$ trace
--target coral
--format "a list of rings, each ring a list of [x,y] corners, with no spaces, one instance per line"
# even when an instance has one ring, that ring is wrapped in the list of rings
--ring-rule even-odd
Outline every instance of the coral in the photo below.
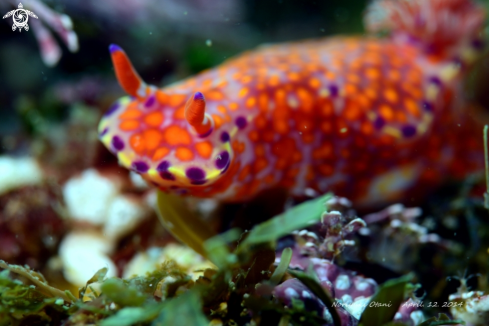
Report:
[[[21,157],[17,158],[9,156],[0,156],[0,171],[3,171],[0,175],[0,195],[22,186],[40,184],[43,180],[44,176],[39,164],[36,160],[29,157]]]
[[[127,180],[115,174],[104,174],[94,169],[88,169],[81,174],[70,179],[63,185],[63,195],[65,199],[67,216],[74,226],[74,230],[63,239],[60,249],[60,257],[64,267],[64,274],[67,280],[73,284],[80,286],[84,283],[88,276],[94,273],[98,268],[108,267],[109,276],[119,275],[115,263],[110,256],[115,253],[118,241],[125,236],[133,231],[146,219],[151,215],[151,207],[149,201],[150,193],[134,193],[130,194],[123,191],[123,185]]]
[[[413,265],[418,259],[418,253],[423,244],[432,244],[443,250],[453,247],[453,243],[447,240],[440,238],[437,234],[429,233],[427,228],[421,225],[416,222],[417,218],[421,216],[422,212],[420,208],[407,208],[400,204],[394,204],[378,212],[369,214],[363,217],[364,221],[368,224],[368,228],[363,228],[359,233],[369,238],[369,259],[398,272],[407,272],[411,270]]]
[[[471,291],[467,283],[467,281],[471,278],[478,275],[472,275],[468,277],[464,276],[460,277],[453,277],[459,280],[460,284],[456,293],[451,294],[448,298],[449,301],[448,306],[452,315],[456,318],[464,320],[467,326],[482,326],[487,324],[487,320],[489,320],[489,296],[481,291]]]
[[[0,258],[16,264],[26,264],[37,269],[43,267],[48,258],[56,252],[59,241],[67,230],[67,224],[58,213],[63,201],[60,191],[55,185],[45,183],[40,185],[20,187],[0,196]]]
[[[183,269],[196,280],[207,268],[216,268],[213,264],[203,258],[188,247],[177,244],[170,243],[163,248],[153,247],[149,248],[146,251],[137,253],[127,264],[124,269],[123,275],[124,279],[136,275],[142,276],[146,273],[155,270],[157,266],[167,261],[174,261]]]
[[[63,265],[63,274],[66,280],[77,287],[82,286],[95,272],[101,268],[106,267],[108,271],[107,275],[111,277],[117,275],[117,269],[113,261],[111,260],[109,255],[112,254],[115,246],[113,242],[105,238],[101,232],[82,230],[80,231],[73,231],[63,238],[59,250],[59,256]]]
[[[374,279],[364,277],[356,272],[341,267],[334,263],[334,259],[343,252],[344,248],[354,248],[356,244],[354,237],[359,233],[369,236],[374,245],[378,238],[382,239],[385,237],[384,233],[391,234],[403,226],[408,229],[401,236],[393,238],[391,246],[406,246],[431,241],[438,243],[442,241],[435,235],[428,235],[425,229],[414,222],[421,212],[419,208],[405,208],[401,205],[393,205],[377,213],[366,215],[363,219],[357,217],[349,199],[338,197],[333,197],[326,202],[327,211],[322,214],[320,222],[303,230],[293,232],[294,242],[290,267],[313,271],[324,289],[341,304],[341,308],[351,315],[354,320],[358,320],[374,294],[378,291],[378,284]],[[409,325],[414,325],[424,318],[419,304],[413,304],[410,298],[400,306],[395,316],[395,321],[401,321]],[[285,291],[275,292],[287,302],[291,297]],[[280,262],[280,252],[277,252],[276,263]],[[412,241],[406,243],[406,237],[413,237]],[[384,223],[381,228],[377,225]],[[315,311],[323,313],[316,308]],[[289,290],[289,294],[294,292]]]
[[[315,225],[302,230],[293,231],[294,241],[294,253],[291,266],[306,269],[309,263],[309,258],[313,257],[332,260],[346,248],[354,246],[355,242],[352,238],[359,230],[364,228],[368,225],[360,218],[356,217],[355,212],[351,207],[350,201],[345,198],[337,197],[333,197],[326,202],[329,211],[323,213],[321,217],[321,221]]]
[[[289,279],[284,282],[275,288],[273,293],[282,303],[291,308],[295,305],[303,305],[305,311],[315,312],[325,320],[327,325],[332,325],[333,321],[332,316],[322,301],[317,298],[304,284],[297,279]],[[341,325],[346,326],[354,326],[358,325],[358,320],[342,307],[338,306],[337,311],[341,319]]]
[[[361,219],[348,217],[337,211],[331,211],[323,214],[319,231],[317,233],[304,230],[293,232],[298,246],[300,246],[303,254],[314,257],[320,257],[328,259],[332,259],[337,255],[341,253],[346,246],[354,246],[354,241],[347,239],[348,236],[356,232],[360,229],[366,227],[366,223]]]
[[[466,326],[480,326],[487,325],[487,320],[489,320],[489,296],[479,291],[471,291],[463,293],[452,295],[449,298],[452,304],[450,308],[450,312],[455,318],[464,320],[467,323]]]
[[[418,300],[418,303],[410,298],[408,300],[402,303],[393,320],[397,322],[402,322],[409,325],[417,325],[422,322],[425,318],[423,312],[420,310],[421,304]]]
[[[78,49],[78,39],[77,35],[73,30],[73,24],[70,17],[64,14],[57,13],[39,0],[24,0],[24,5],[38,16],[40,19],[31,19],[30,22],[40,49],[41,57],[45,65],[51,67],[57,64],[61,57],[61,49],[56,40],[50,31],[45,25],[50,27],[66,45],[70,52],[76,52]],[[18,2],[11,0],[10,2],[13,6],[17,6]]]
[[[421,216],[422,211],[419,207],[407,208],[401,204],[394,204],[378,212],[371,213],[359,218],[348,199],[334,196],[327,204],[330,210],[323,214],[321,222],[314,226],[306,229],[293,232],[295,241],[294,254],[291,265],[303,268],[307,268],[309,256],[326,259],[333,259],[346,249],[346,256],[356,259],[360,259],[358,252],[354,250],[357,236],[361,236],[368,247],[368,259],[399,273],[410,271],[413,265],[417,260],[417,255],[422,245],[432,244],[443,250],[453,249],[453,242],[443,239],[435,233],[428,233],[427,227],[418,224],[416,220]]]

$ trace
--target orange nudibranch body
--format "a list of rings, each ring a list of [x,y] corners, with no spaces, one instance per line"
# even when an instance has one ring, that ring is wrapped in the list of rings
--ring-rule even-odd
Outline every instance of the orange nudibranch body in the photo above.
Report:
[[[101,141],[118,157],[120,164],[141,174],[143,178],[165,191],[229,201],[245,201],[257,195],[260,191],[277,187],[287,188],[292,195],[302,196],[308,188],[320,193],[330,191],[347,196],[360,204],[394,200],[407,193],[440,183],[448,175],[460,178],[482,166],[481,129],[468,117],[461,84],[465,71],[483,50],[478,34],[485,16],[481,8],[467,0],[376,1],[369,14],[368,26],[373,30],[386,27],[392,31],[389,37],[338,37],[267,46],[231,59],[218,67],[176,84],[160,89],[145,84],[137,75],[124,52],[118,46],[110,46],[117,76],[123,88],[131,95],[116,102],[102,119],[99,128]],[[378,22],[373,19],[380,9],[386,18]],[[404,15],[401,23],[396,25],[389,18]],[[448,20],[459,19],[456,28]]]

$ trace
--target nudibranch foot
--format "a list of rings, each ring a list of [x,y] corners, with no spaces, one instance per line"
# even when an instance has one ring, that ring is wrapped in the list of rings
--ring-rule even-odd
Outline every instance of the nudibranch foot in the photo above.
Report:
[[[208,224],[201,220],[199,216],[194,212],[190,211],[185,202],[185,198],[173,194],[169,194],[158,191],[157,198],[157,215],[162,223],[176,238],[190,247],[198,253],[205,257],[207,256],[204,247],[204,242],[209,239],[217,233],[209,228]]]

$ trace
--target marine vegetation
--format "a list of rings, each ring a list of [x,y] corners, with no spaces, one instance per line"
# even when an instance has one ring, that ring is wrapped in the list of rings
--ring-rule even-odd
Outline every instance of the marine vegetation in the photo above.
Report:
[[[69,290],[62,291],[48,285],[42,275],[27,268],[0,262],[0,267],[6,269],[0,274],[1,294],[0,316],[3,325],[53,324],[74,325],[255,325],[389,325],[395,320],[395,325],[442,325],[454,325],[464,322],[460,320],[451,320],[444,314],[425,321],[421,308],[425,303],[415,293],[419,285],[415,285],[413,275],[392,279],[379,286],[376,281],[336,265],[324,249],[335,243],[336,257],[343,251],[339,242],[330,240],[342,238],[343,245],[355,246],[351,236],[360,229],[368,229],[363,219],[338,211],[321,212],[325,207],[348,208],[349,201],[327,195],[297,206],[257,226],[245,234],[233,229],[205,242],[205,250],[216,267],[205,269],[202,276],[194,280],[178,267],[175,262],[169,261],[143,276],[126,278],[106,277],[107,268],[100,269],[74,296]],[[483,298],[482,292],[467,299],[465,287],[449,303],[463,312],[469,299]],[[294,233],[296,237],[314,239],[318,245],[297,241],[293,247],[285,247],[285,237],[302,226],[308,228]]]

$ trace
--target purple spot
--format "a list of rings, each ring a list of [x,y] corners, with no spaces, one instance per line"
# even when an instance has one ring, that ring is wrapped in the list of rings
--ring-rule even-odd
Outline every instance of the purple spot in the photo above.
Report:
[[[162,161],[156,168],[156,169],[158,172],[167,171],[170,166],[170,163],[167,161]]]
[[[223,168],[225,169],[221,170],[220,174],[224,174],[228,169],[230,165],[230,162],[228,162],[228,164]]]
[[[213,129],[214,128],[210,128],[206,133],[199,135],[200,138],[205,138],[207,137],[212,133]]]
[[[193,168],[189,168],[186,172],[186,176],[193,181],[200,181],[204,179],[205,179],[205,173],[201,168],[195,167],[191,167]]]
[[[200,92],[196,92],[194,96],[194,100],[204,100],[204,97],[202,93]]]
[[[243,129],[247,126],[247,122],[246,118],[245,118],[241,116],[240,116],[236,118],[235,122],[239,129]]]
[[[170,163],[167,161],[162,161],[156,168],[156,169],[159,173],[160,177],[165,180],[169,180],[171,181],[175,180],[175,178],[173,174],[167,171],[170,166]]]
[[[114,136],[112,139],[112,144],[113,148],[117,151],[124,149],[124,143],[120,137],[118,136]]]
[[[150,108],[155,102],[155,96],[153,95],[151,95],[146,101],[144,105],[145,105],[146,108]]]
[[[204,180],[195,180],[191,181],[191,184],[196,185],[201,185],[206,183],[206,182],[205,178]]]
[[[228,142],[230,140],[230,136],[229,136],[228,132],[224,131],[224,133],[223,131],[220,138],[222,142]]]
[[[423,107],[425,111],[432,112],[433,110],[433,105],[430,103],[426,101],[425,100],[422,104]]]
[[[229,153],[226,151],[222,151],[218,156],[215,163],[217,168],[220,169],[224,168],[229,162]]]
[[[385,125],[385,121],[382,117],[378,116],[374,121],[373,123],[375,128],[377,129],[381,129]]]
[[[408,138],[414,136],[416,133],[416,128],[414,126],[410,125],[406,125],[402,127],[402,133],[404,137]]]
[[[329,92],[330,90],[331,97],[335,97],[338,96],[339,91],[337,86],[335,85],[330,85],[329,88]]]
[[[435,76],[433,76],[429,78],[429,82],[437,85],[437,86],[441,87],[442,83],[439,77]]]
[[[118,51],[123,51],[119,46],[115,44],[111,44],[109,47],[110,54],[111,53]]]
[[[99,137],[103,137],[108,131],[108,127],[104,128],[104,129],[99,135]]]
[[[137,161],[132,163],[132,169],[139,173],[146,173],[149,169],[149,167],[147,163],[141,161]]]
[[[161,178],[165,180],[174,181],[175,179],[174,175],[171,173],[167,171],[160,171],[159,174]]]
[[[107,111],[105,112],[104,116],[106,117],[112,115],[119,107],[120,106],[118,102],[115,102],[115,103],[111,105]]]

